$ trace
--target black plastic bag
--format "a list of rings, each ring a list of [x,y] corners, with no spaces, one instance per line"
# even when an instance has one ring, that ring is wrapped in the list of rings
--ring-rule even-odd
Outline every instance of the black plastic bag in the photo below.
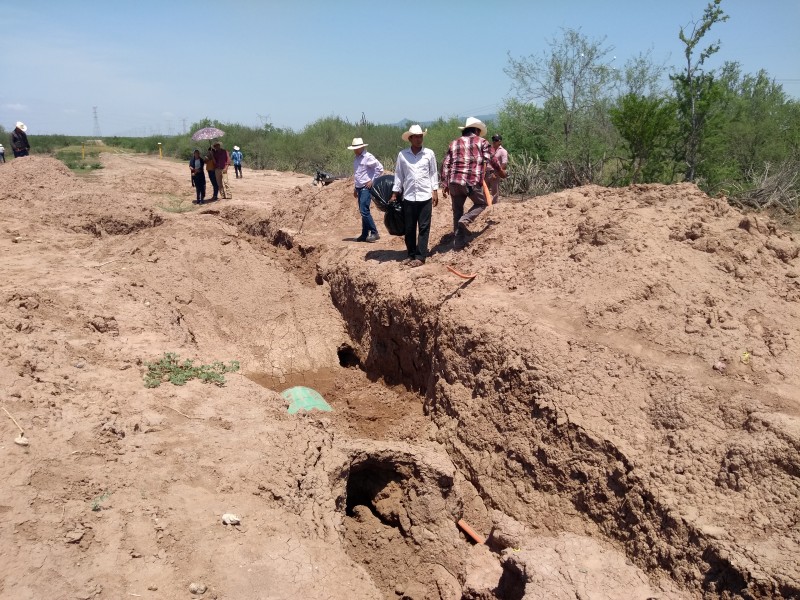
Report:
[[[398,201],[388,203],[384,218],[384,225],[391,235],[400,236],[405,235],[405,221],[402,202]]]
[[[394,184],[394,175],[384,175],[374,180],[370,192],[377,208],[383,212],[386,212],[390,204],[392,193],[392,188]],[[402,198],[402,194],[398,193],[398,203]]]

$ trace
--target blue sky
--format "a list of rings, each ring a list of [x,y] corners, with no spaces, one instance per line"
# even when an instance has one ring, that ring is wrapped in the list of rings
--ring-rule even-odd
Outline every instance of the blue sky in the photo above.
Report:
[[[574,28],[593,39],[605,37],[619,63],[650,49],[655,60],[677,67],[683,60],[678,28],[702,17],[706,0],[583,0],[541,1],[491,0],[375,2],[297,0],[293,2],[148,0],[121,2],[45,0],[26,2],[0,1],[0,28],[3,32],[3,51],[0,55],[0,123],[9,131],[17,120],[25,121],[31,133],[93,134],[95,105],[102,135],[136,135],[180,133],[202,117],[257,126],[265,119],[277,126],[298,129],[322,117],[335,115],[357,122],[363,113],[369,121],[382,123],[497,112],[511,92],[511,81],[504,72],[510,53],[517,58],[542,53],[563,28]],[[716,25],[704,41],[722,40],[721,51],[709,62],[712,68],[727,60],[740,62],[745,73],[765,68],[794,98],[800,98],[800,0],[721,0],[730,21]]]

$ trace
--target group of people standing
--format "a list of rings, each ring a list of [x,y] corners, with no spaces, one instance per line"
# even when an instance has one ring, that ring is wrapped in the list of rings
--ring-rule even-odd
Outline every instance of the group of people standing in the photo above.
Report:
[[[462,249],[467,245],[468,227],[489,206],[484,191],[485,186],[496,202],[499,196],[499,181],[507,176],[508,154],[502,146],[502,138],[499,134],[493,135],[491,145],[485,138],[487,126],[477,118],[469,117],[461,129],[461,136],[450,143],[439,174],[434,152],[422,145],[427,131],[414,124],[401,137],[411,145],[398,154],[391,200],[395,202],[401,193],[405,225],[405,242],[408,255],[401,263],[413,268],[424,264],[428,254],[428,243],[433,209],[439,202],[438,192],[441,180],[443,197],[451,196],[453,215],[454,249]],[[362,222],[362,233],[355,241],[376,242],[380,237],[370,212],[370,189],[374,180],[384,172],[383,165],[370,153],[364,149],[369,145],[356,137],[348,148],[354,151],[354,195],[357,199]],[[473,203],[468,211],[464,211],[467,198]]]
[[[205,173],[207,173],[212,186],[213,194],[209,201],[232,198],[232,190],[228,181],[227,171],[230,164],[234,166],[236,178],[242,178],[242,164],[243,154],[238,146],[234,146],[233,152],[229,154],[220,142],[215,142],[208,150],[205,157],[201,156],[201,151],[196,148],[189,162],[191,173],[192,184],[195,188],[196,196],[195,204],[204,204],[206,200],[206,182]]]

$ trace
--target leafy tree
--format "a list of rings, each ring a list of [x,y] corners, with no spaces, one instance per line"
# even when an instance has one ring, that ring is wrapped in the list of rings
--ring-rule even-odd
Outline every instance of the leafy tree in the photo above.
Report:
[[[550,159],[548,141],[545,134],[547,127],[544,110],[536,105],[527,103],[514,99],[509,99],[499,113],[498,118],[498,126],[503,135],[503,145],[511,154],[524,152],[546,161]]]
[[[563,185],[568,186],[593,181],[597,173],[601,173],[604,161],[609,153],[609,144],[614,132],[609,120],[607,110],[612,90],[619,78],[608,57],[614,48],[605,45],[605,39],[591,40],[577,30],[565,29],[560,39],[552,40],[548,51],[539,56],[517,59],[509,55],[509,64],[505,71],[513,81],[517,104],[507,102],[505,115],[520,114],[520,104],[532,104],[539,100],[542,104],[542,118],[533,122],[537,131],[529,131],[529,137],[543,139],[551,158],[562,162],[566,170]],[[533,153],[535,148],[527,148]]]
[[[708,122],[712,115],[715,103],[719,98],[720,88],[716,86],[713,71],[706,72],[702,69],[705,61],[720,49],[720,41],[713,43],[698,53],[698,45],[714,24],[729,20],[720,7],[721,0],[715,0],[708,4],[700,21],[691,22],[691,31],[686,27],[680,27],[679,38],[684,45],[684,54],[686,61],[685,70],[671,76],[678,105],[678,112],[683,138],[682,159],[685,163],[685,180],[694,181],[698,174],[698,168],[702,158],[703,144]]]
[[[628,152],[629,168],[623,183],[631,183],[661,181],[671,182],[670,157],[671,142],[674,131],[674,120],[675,107],[673,102],[664,97],[646,96],[629,93],[622,97],[617,105],[610,110],[611,120],[623,139]]]

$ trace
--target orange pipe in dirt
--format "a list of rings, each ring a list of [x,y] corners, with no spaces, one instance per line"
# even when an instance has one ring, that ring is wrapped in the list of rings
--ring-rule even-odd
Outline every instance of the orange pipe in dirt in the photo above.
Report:
[[[457,522],[457,523],[460,528],[473,540],[478,544],[484,544],[485,540],[477,533],[462,519]]]
[[[493,202],[493,198],[489,190],[485,180],[483,180],[482,185],[483,189],[487,202],[487,206],[492,206]]]
[[[453,267],[449,265],[448,264],[447,269],[458,276],[465,279],[472,279],[476,277],[478,273],[470,274],[465,274],[457,270]]]

